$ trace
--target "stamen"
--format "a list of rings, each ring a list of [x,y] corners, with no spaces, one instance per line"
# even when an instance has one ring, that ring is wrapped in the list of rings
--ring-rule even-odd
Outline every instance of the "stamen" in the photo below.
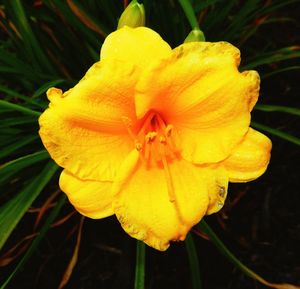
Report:
[[[135,147],[137,151],[141,151],[143,146],[142,145],[140,142],[136,141],[135,142]]]
[[[157,135],[157,132],[155,131],[150,131],[150,133],[149,131],[145,137],[145,139],[147,143],[152,142],[154,141]]]
[[[153,148],[152,144],[154,141],[157,135],[157,132],[153,131],[150,131],[145,137],[145,149],[144,156],[147,163],[147,168],[150,164],[150,158],[151,148]]]
[[[169,124],[168,124],[165,129],[165,133],[167,137],[170,137],[173,129],[173,125]]]
[[[175,202],[176,198],[173,184],[168,163],[165,156],[163,156],[162,159],[163,166],[166,180],[168,189],[169,201],[171,202]]]

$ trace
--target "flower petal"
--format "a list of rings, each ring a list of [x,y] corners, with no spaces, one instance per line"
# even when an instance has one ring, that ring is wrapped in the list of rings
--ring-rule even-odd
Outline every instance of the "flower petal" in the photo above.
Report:
[[[112,207],[112,202],[113,198],[112,193],[112,182],[100,182],[96,181],[82,180],[76,177],[67,171],[65,169],[61,174],[59,184],[60,182],[60,187],[68,196],[69,200],[76,209],[78,211],[83,215],[95,219],[107,217],[114,214]]]
[[[60,90],[53,88],[47,91],[48,98],[51,102],[48,109],[43,113],[39,120],[40,126],[40,135],[45,146],[54,160],[73,174],[82,179],[91,179],[104,181],[113,179],[116,171],[125,157],[132,148],[133,143],[122,120],[123,115],[135,121],[135,112],[133,100],[133,91],[138,75],[134,67],[130,64],[117,61],[106,60],[95,64],[87,73],[85,77],[73,88],[63,94]]]
[[[132,28],[126,26],[122,28],[117,30],[109,35],[108,36],[102,46],[101,51],[101,59],[117,59],[125,61],[130,62],[141,67],[146,67],[154,60],[162,58],[167,57],[171,54],[171,49],[169,45],[161,38],[159,34],[152,30],[148,28],[144,27]]]
[[[125,231],[133,237],[142,240],[149,245],[159,250],[166,250],[169,245],[169,241],[183,240],[192,226],[199,222],[206,213],[209,206],[213,207],[216,202],[215,194],[219,194],[220,185],[215,176],[215,171],[203,166],[196,166],[183,160],[175,160],[169,163],[167,169],[160,166],[155,166],[148,169],[141,161],[134,162],[132,156],[122,165],[125,169],[120,173],[124,175],[119,177],[119,184],[115,184],[113,191],[116,193],[113,207],[116,215],[123,227]]]
[[[184,44],[175,49],[172,56],[149,69],[144,71],[137,85],[136,103],[137,117],[143,117],[146,112],[152,109],[161,114],[165,121],[176,127],[181,142],[182,154],[185,159],[194,163],[212,163],[225,159],[247,131],[250,121],[250,112],[258,97],[259,85],[259,75],[254,71],[239,73],[237,67],[240,61],[239,50],[230,44],[223,42],[214,43],[204,42]]]
[[[245,136],[242,142],[235,148],[233,152],[223,163],[228,172],[229,176],[230,182],[247,182],[255,179],[262,175],[265,171],[268,165],[270,158],[270,153],[272,145],[271,141],[264,135],[254,129],[250,128],[248,132]]]

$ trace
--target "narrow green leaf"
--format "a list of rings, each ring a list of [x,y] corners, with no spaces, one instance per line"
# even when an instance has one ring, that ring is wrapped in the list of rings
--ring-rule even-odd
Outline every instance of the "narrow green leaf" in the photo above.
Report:
[[[261,53],[257,56],[251,59],[248,59],[248,63],[244,66],[242,68],[243,70],[247,70],[255,68],[262,65],[271,64],[289,59],[300,58],[300,46],[290,46],[288,47],[282,48],[277,50],[265,53]]]
[[[51,160],[44,168],[39,175],[34,177],[32,181],[23,188],[19,193],[0,208],[0,249],[1,249],[13,230],[36,198],[48,183],[55,173],[59,167]]]
[[[215,4],[216,3],[222,1],[220,0],[208,0],[204,1],[193,1],[195,2],[194,4],[194,8],[195,12],[199,12],[204,9]]]
[[[218,237],[210,227],[203,219],[197,226],[203,232],[208,235],[211,241],[224,256],[238,268],[242,271],[248,276],[253,278],[253,274],[256,274],[252,271],[242,263],[240,261],[225,245]]]
[[[25,95],[23,95],[19,93],[18,92],[1,85],[0,86],[0,91],[5,93],[10,96],[14,97],[18,99],[24,100],[27,103],[32,104],[36,106],[41,107],[41,104],[36,101]]]
[[[36,68],[40,71],[43,71],[46,67],[49,72],[55,74],[56,72],[52,64],[49,59],[44,52],[31,27],[30,22],[23,5],[25,4],[20,0],[10,0],[4,2],[9,12],[11,13],[12,19],[17,29],[21,35],[23,43],[24,43],[24,47],[28,53],[34,63]]]
[[[42,228],[37,236],[34,240],[31,245],[26,252],[23,257],[17,265],[13,271],[3,284],[1,285],[0,289],[5,289],[6,287],[9,283],[15,276],[24,266],[29,259],[36,250],[53,222],[58,215],[61,209],[64,204],[66,199],[66,195],[62,195],[58,201],[55,206],[51,211],[50,215],[47,218]]]
[[[62,83],[65,82],[65,79],[57,79],[46,83],[38,89],[36,90],[32,96],[34,98],[38,97],[45,93],[48,89],[52,87]]]
[[[294,107],[280,106],[274,105],[256,104],[254,108],[254,109],[267,112],[281,112],[291,114],[298,116],[300,116],[300,109]]]
[[[210,227],[203,219],[197,226],[199,229],[209,236],[209,238],[219,251],[222,254],[232,263],[246,275],[253,279],[258,281],[263,284],[269,287],[279,289],[300,289],[298,288],[300,287],[289,284],[279,284],[271,283],[267,281],[263,278],[257,274],[241,262],[225,245],[218,237]]]
[[[185,241],[189,262],[191,274],[192,283],[193,289],[200,289],[202,288],[202,284],[201,279],[199,262],[197,252],[192,235],[189,233]]]
[[[2,183],[12,176],[13,175],[17,173],[21,170],[36,163],[49,158],[49,153],[45,150],[43,150],[38,152],[24,156],[23,156],[12,161],[6,163],[0,166],[0,183]]]
[[[143,289],[146,287],[144,286],[145,280],[145,244],[141,241],[137,241],[136,258],[135,277],[134,289]]]
[[[11,154],[17,150],[27,145],[37,139],[38,139],[38,135],[31,135],[33,136],[28,136],[24,138],[22,138],[14,143],[10,145],[7,145],[0,153],[0,159],[5,157]]]
[[[267,78],[283,72],[287,72],[295,70],[300,70],[300,66],[288,66],[290,67],[286,67],[279,69],[278,68],[273,71],[272,72],[261,75],[262,80]]]
[[[36,123],[37,121],[35,117],[29,116],[23,116],[25,117],[3,118],[0,123],[0,128],[9,127],[13,126],[26,124],[31,123]]]
[[[251,121],[251,126],[260,130],[264,131],[281,138],[288,141],[292,143],[300,146],[300,138],[298,138],[292,135],[282,131],[278,129],[273,128],[256,122]]]
[[[31,109],[24,107],[20,105],[11,103],[3,100],[0,100],[0,107],[3,108],[8,108],[12,110],[19,111],[23,113],[39,117],[41,113],[37,111],[35,111]]]

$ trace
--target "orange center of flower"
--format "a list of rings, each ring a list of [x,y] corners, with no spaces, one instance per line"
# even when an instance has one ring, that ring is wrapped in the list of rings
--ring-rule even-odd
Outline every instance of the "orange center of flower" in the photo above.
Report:
[[[136,133],[132,130],[132,126],[130,120],[123,116],[123,121],[130,135],[134,141],[136,150],[140,153],[140,157],[142,161],[148,169],[156,165],[164,169],[166,179],[168,187],[169,197],[170,201],[174,203],[175,199],[173,184],[170,172],[169,163],[174,159],[179,157],[179,151],[176,147],[173,134],[174,134],[173,126],[166,123],[159,113],[150,110],[136,129]]]

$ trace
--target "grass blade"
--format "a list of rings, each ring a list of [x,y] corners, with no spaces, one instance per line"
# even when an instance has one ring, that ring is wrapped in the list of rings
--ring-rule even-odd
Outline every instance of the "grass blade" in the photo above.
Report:
[[[268,112],[279,112],[286,113],[298,116],[300,116],[300,109],[292,107],[282,106],[273,105],[257,104],[255,107],[256,111],[257,110]]]
[[[271,64],[289,59],[300,58],[300,46],[294,45],[295,46],[291,46],[283,48],[270,52],[265,53],[261,53],[257,56],[253,58],[248,60],[248,64],[242,67],[243,70],[247,70],[255,68],[262,65]]]
[[[25,264],[37,248],[39,244],[44,237],[50,226],[53,222],[59,213],[66,200],[66,196],[63,194],[60,198],[48,217],[45,222],[45,223],[35,239],[34,240],[19,263],[17,265],[14,270],[4,283],[1,285],[0,289],[5,289],[6,287],[12,279],[17,273]]]
[[[19,140],[10,145],[7,145],[0,153],[0,159],[10,155],[17,150],[27,145],[37,139],[38,139],[38,135],[33,135],[25,138],[22,138]]]
[[[217,248],[220,252],[222,254],[232,263],[245,274],[251,278],[252,278],[269,287],[279,289],[299,289],[300,287],[295,286],[290,284],[279,284],[271,283],[267,281],[250,269],[241,262],[225,245],[218,237],[210,227],[203,219],[197,226],[203,232],[208,235],[211,241]]]
[[[35,66],[39,71],[43,71],[47,66],[47,70],[55,75],[56,72],[48,58],[45,54],[41,47],[39,42],[34,34],[24,8],[21,0],[11,0],[5,2],[6,6],[12,14],[14,23],[16,25],[17,29],[21,35],[22,39],[25,48],[32,60],[35,64]],[[41,64],[44,64],[42,69]]]
[[[6,163],[0,166],[0,184],[3,183],[9,178],[13,175],[17,173],[21,170],[36,163],[49,158],[49,153],[45,150],[43,150],[38,152],[24,156],[23,156],[12,161]]]
[[[188,255],[189,263],[191,272],[192,288],[195,289],[200,289],[202,288],[202,284],[201,279],[199,262],[197,253],[193,238],[191,234],[188,234],[187,239],[186,237],[185,243]]]
[[[273,128],[256,122],[251,121],[251,126],[260,130],[265,131],[271,134],[281,138],[292,143],[300,146],[300,138],[298,138],[292,135],[282,131],[278,129]]]
[[[146,287],[144,286],[145,280],[145,244],[141,241],[137,241],[136,258],[135,278],[134,289],[143,289]]]
[[[23,113],[38,117],[39,117],[41,113],[37,111],[24,107],[20,105],[11,103],[3,100],[0,100],[0,108],[7,108],[12,110],[19,111]]]
[[[51,160],[44,168],[38,176],[34,177],[32,181],[21,191],[13,198],[5,204],[0,208],[0,249],[1,249],[13,230],[36,198],[48,183],[55,173],[59,167]]]

